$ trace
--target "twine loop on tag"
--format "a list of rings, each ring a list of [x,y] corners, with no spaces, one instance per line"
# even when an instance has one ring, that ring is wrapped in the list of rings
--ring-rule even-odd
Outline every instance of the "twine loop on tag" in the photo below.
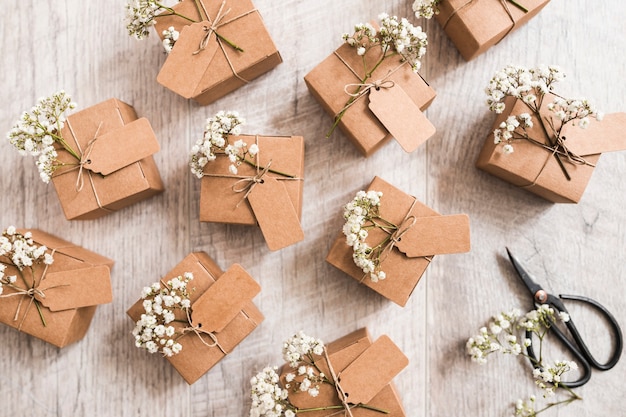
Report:
[[[196,325],[193,323],[188,307],[185,310],[189,327],[185,327],[182,331],[183,335],[187,333],[194,333],[200,340],[204,345],[210,348],[218,347],[225,355],[229,353],[223,348],[219,342],[217,337],[214,332],[208,331],[202,329],[201,325]],[[212,341],[212,343],[208,343],[202,336],[203,334],[208,336]]]
[[[337,392],[338,397],[341,403],[344,408],[343,412],[346,417],[353,417],[351,409],[356,406],[348,404],[348,397],[345,392],[341,387],[339,379],[339,375],[335,372],[329,357],[326,347],[324,347],[324,359],[326,360],[333,383],[334,388]],[[341,411],[331,414],[331,416],[341,413]]]
[[[512,25],[502,37],[496,44],[506,37],[515,27],[517,23],[507,3],[507,0],[496,0],[499,1],[507,14],[512,23]],[[445,30],[451,19],[461,11],[467,7],[475,1],[480,1],[478,0],[469,0],[459,7],[453,10],[446,20],[442,26],[442,29]]]

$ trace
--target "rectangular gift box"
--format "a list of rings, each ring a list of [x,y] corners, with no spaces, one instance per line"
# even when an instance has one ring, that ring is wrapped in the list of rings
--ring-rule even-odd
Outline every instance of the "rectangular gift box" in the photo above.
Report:
[[[329,360],[336,375],[340,375],[341,388],[348,394],[347,400],[350,405],[360,403],[385,411],[385,414],[362,407],[350,407],[351,414],[355,417],[366,417],[380,415],[392,417],[405,417],[405,412],[392,379],[409,364],[408,359],[386,335],[373,342],[367,329],[362,328],[326,345],[328,362],[324,356],[316,357],[315,364],[328,377],[333,378],[328,365]],[[327,384],[321,384],[318,396],[312,398],[308,393],[290,389],[288,401],[300,409],[342,405],[335,388]],[[344,410],[330,409],[331,410],[308,411],[304,414],[311,417],[326,417],[344,415]],[[281,381],[285,381],[286,374],[295,371],[286,363],[282,369]]]
[[[565,137],[568,150],[583,158],[586,163],[580,164],[571,163],[566,157],[559,157],[570,179],[568,180],[552,151],[526,140],[517,140],[513,143],[514,153],[508,155],[503,153],[502,146],[494,143],[493,132],[488,135],[476,163],[477,167],[516,186],[527,190],[547,200],[557,203],[575,203],[579,202],[591,178],[594,168],[602,152],[606,152],[626,149],[626,137],[622,134],[626,128],[626,113],[614,113],[606,115],[600,123],[591,117],[589,126],[585,129],[569,125],[565,126],[560,134]],[[492,132],[511,114],[516,115],[529,111],[525,104],[519,100],[510,97],[505,100],[505,111],[496,118]],[[548,145],[548,138],[539,121],[532,115],[533,128],[528,129],[529,137]],[[539,112],[549,117],[550,112],[545,108],[551,100],[547,95]]]
[[[416,143],[407,143],[397,137],[403,147],[409,152],[434,133],[434,128],[421,112],[427,109],[436,96],[435,92],[419,74],[414,73],[408,63],[403,64],[398,57],[392,57],[384,60],[366,83],[374,83],[379,80],[382,87],[377,90],[373,88],[366,94],[357,100],[346,110],[338,124],[340,129],[364,156],[368,157],[390,140],[393,136],[377,115],[371,109],[371,94],[376,93],[398,94],[408,100],[410,105],[399,105],[395,95],[390,104],[381,106],[393,112],[385,114],[385,122],[394,125],[417,121],[417,125],[411,127],[411,135],[424,134]],[[325,131],[329,131],[336,115],[342,111],[351,97],[346,93],[355,91],[364,74],[362,56],[358,56],[354,48],[345,43],[307,74],[304,79],[310,92],[331,117]],[[365,56],[369,65],[373,65],[380,56],[372,49]]]
[[[193,0],[183,0],[172,7],[175,11],[197,22],[193,23],[178,16],[156,16],[155,21],[155,28],[159,36],[163,38],[162,32],[172,26],[181,33],[156,79],[162,85],[187,99],[192,98],[203,106],[211,103],[269,71],[281,63],[282,59],[267,29],[259,12],[250,0],[201,0],[197,3]],[[218,40],[213,31],[209,34],[212,22],[217,24],[216,32],[242,49],[243,53],[233,48],[223,40]],[[208,40],[204,48],[199,49],[204,39]],[[199,11],[197,4],[201,4],[203,11]],[[204,9],[208,15],[208,21]]]
[[[407,224],[407,220],[415,218],[415,223],[402,237],[392,250],[388,251],[381,263],[381,268],[386,274],[386,279],[373,282],[353,261],[353,248],[347,244],[345,235],[340,232],[326,257],[326,261],[362,284],[367,286],[400,306],[405,306],[421,277],[436,254],[468,252],[470,248],[469,219],[466,215],[443,216],[392,185],[376,176],[367,189],[382,192],[380,208],[380,216],[396,225]],[[372,248],[388,236],[379,229],[369,229],[367,241]]]
[[[469,61],[499,42],[512,31],[527,23],[534,16],[547,4],[550,0],[516,0],[529,11],[525,12],[506,0],[443,0],[439,6],[440,12],[435,17],[459,51],[465,60]]]
[[[70,165],[58,169],[53,175],[52,180],[67,220],[79,220],[95,219],[164,191],[160,175],[152,155],[159,150],[159,145],[148,121],[144,118],[138,119],[133,107],[116,99],[110,99],[68,116],[62,131],[62,137],[83,159],[84,164],[80,168],[75,158],[57,144],[58,159]]]
[[[82,339],[87,331],[98,305],[112,302],[112,292],[110,278],[110,270],[114,264],[112,260],[39,230],[30,230],[33,239],[37,244],[46,246],[53,257],[53,263],[47,267],[43,264],[36,265],[32,271],[28,268],[19,273],[18,269],[5,259],[0,256],[0,262],[6,265],[5,276],[17,275],[16,286],[26,290],[33,288],[33,280],[38,293],[33,298],[29,295],[10,295],[19,292],[7,285],[3,285],[3,292],[0,298],[0,322],[61,348]],[[44,323],[38,312],[35,300],[39,303]],[[28,230],[18,230],[23,235]]]
[[[195,252],[190,254],[161,280],[164,282],[190,271],[194,277],[190,284],[191,316],[196,326],[200,325],[202,330],[213,333],[215,341],[208,335],[203,333],[186,332],[178,341],[182,346],[182,350],[177,354],[166,358],[190,386],[220,361],[251,333],[265,318],[251,300],[260,290],[259,286],[240,265],[235,264],[225,272],[204,252]],[[141,299],[126,312],[135,323],[144,312]],[[179,331],[186,325],[177,323]]]
[[[237,176],[229,172],[230,160],[224,155],[218,155],[217,159],[206,164],[201,182],[200,209],[199,217],[201,222],[211,222],[250,225],[260,225],[270,249],[275,250],[304,239],[299,223],[301,217],[304,176],[304,139],[300,136],[272,136],[242,135],[229,137],[230,144],[240,139],[244,141],[248,148],[253,144],[257,143],[259,151],[254,160],[259,168],[243,163],[239,166]],[[248,193],[252,184],[252,179],[261,173],[266,166],[273,171],[265,172],[260,181],[254,185],[254,192]],[[259,204],[263,210],[258,212]],[[288,175],[282,175],[275,172],[280,172]],[[255,204],[255,211],[251,202]],[[257,205],[258,200],[263,200]]]

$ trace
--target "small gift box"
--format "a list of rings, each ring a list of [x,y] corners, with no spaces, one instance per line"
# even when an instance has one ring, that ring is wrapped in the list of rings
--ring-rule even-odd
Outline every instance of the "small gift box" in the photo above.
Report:
[[[112,302],[112,292],[110,278],[110,270],[114,262],[109,259],[39,230],[25,231],[10,227],[0,237],[0,322],[61,348],[82,339],[87,331],[98,305]]]
[[[168,10],[155,18],[155,27],[159,36],[163,39],[163,32],[173,28],[179,35],[156,79],[160,84],[187,99],[191,98],[203,105],[211,103],[272,69],[283,61],[270,36],[259,12],[250,0],[183,0],[172,7],[172,10],[188,19],[172,14]]]
[[[518,0],[514,2],[510,0],[442,0],[439,6],[440,13],[435,15],[436,18],[465,60],[469,61],[487,50],[499,42],[511,32],[528,22],[534,16],[547,4],[550,0]]]
[[[491,133],[485,141],[476,163],[477,167],[516,186],[527,190],[547,200],[557,203],[575,203],[579,202],[588,184],[601,153],[622,150],[626,150],[626,138],[623,133],[626,129],[626,113],[606,114],[601,121],[589,118],[589,125],[585,129],[569,124],[564,126],[559,135],[565,140],[559,145],[555,144],[553,135],[548,136],[535,114],[530,116],[534,126],[525,130],[534,141],[520,140],[515,143],[513,153],[509,155],[501,145],[494,143],[494,137]],[[521,101],[510,97],[505,101],[507,110],[498,116],[492,128],[497,130],[508,117],[528,111],[527,106]],[[553,115],[547,108],[548,100],[545,100],[540,110],[543,119],[547,120]]]
[[[389,37],[385,35],[386,43],[382,44],[380,31],[376,37],[368,37],[377,30],[371,25],[357,25],[353,37],[343,36],[346,42],[305,76],[305,82],[310,92],[335,121],[327,137],[337,125],[365,157],[370,156],[393,137],[397,140],[405,151],[411,152],[435,133],[435,129],[423,113],[435,98],[436,93],[416,71],[420,64],[419,60],[425,51],[425,36],[419,27],[413,27],[403,19],[400,24],[396,18],[381,15],[384,30],[390,21],[406,26],[405,30],[415,35],[410,38],[414,50],[418,50],[418,56],[407,57],[395,52]]]
[[[193,149],[190,164],[193,172],[201,181],[200,210],[200,221],[259,226],[270,250],[277,250],[303,240],[304,234],[300,224],[304,174],[304,139],[300,136],[279,136],[239,135],[243,119],[234,112],[220,112],[208,120],[204,137],[197,142]]]
[[[161,352],[188,384],[192,384],[219,362],[252,332],[265,319],[251,300],[260,292],[260,287],[240,265],[235,264],[224,273],[205,252],[196,252],[189,255],[171,271],[158,283],[144,289],[141,299],[126,312],[136,324],[134,334],[137,347],[146,349],[151,353]]]
[[[133,107],[116,99],[110,99],[68,116],[61,133],[64,140],[80,157],[78,164],[76,158],[57,144],[58,160],[68,165],[58,168],[52,178],[56,191],[67,219],[73,220],[95,219],[162,192],[163,186],[160,175],[152,155],[160,149],[154,133],[147,119],[143,118],[138,119]]]
[[[299,332],[283,344],[283,356],[288,363],[283,366],[279,375],[274,368],[266,368],[251,380],[252,411],[250,415],[277,415],[270,412],[279,408],[288,416],[302,413],[314,417],[327,417],[346,414],[354,417],[384,415],[396,417],[404,417],[405,413],[392,380],[398,374],[409,364],[408,359],[389,337],[383,335],[373,343],[367,330],[363,328],[347,335],[325,346],[321,341]]]
[[[358,192],[354,200],[345,206],[344,217],[346,221],[342,233],[335,241],[326,257],[326,261],[368,287],[401,306],[406,304],[416,285],[435,255],[466,252],[470,251],[470,238],[469,219],[467,215],[441,215],[420,202],[416,198],[405,193],[376,176],[366,191]]]

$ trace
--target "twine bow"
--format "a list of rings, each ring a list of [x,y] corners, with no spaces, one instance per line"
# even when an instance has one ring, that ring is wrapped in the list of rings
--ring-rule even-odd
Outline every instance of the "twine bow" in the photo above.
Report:
[[[195,325],[193,322],[188,308],[185,309],[188,323],[190,327],[185,327],[182,331],[183,335],[187,333],[194,333],[200,340],[204,345],[210,348],[217,347],[226,355],[228,352],[223,348],[219,342],[217,337],[214,332],[209,331],[202,329],[201,325]],[[209,336],[213,343],[208,343],[202,336],[202,334]]]
[[[77,180],[75,186],[77,192],[81,192],[84,186],[84,182],[83,173],[84,165],[91,163],[90,157],[95,143],[98,138],[98,134],[103,123],[104,122],[100,122],[94,136],[88,143],[85,150],[82,154],[78,166],[78,173]]]

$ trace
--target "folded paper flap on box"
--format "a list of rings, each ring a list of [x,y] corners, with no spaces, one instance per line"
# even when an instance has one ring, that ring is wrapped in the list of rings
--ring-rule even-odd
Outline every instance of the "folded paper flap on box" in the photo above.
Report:
[[[219,46],[215,35],[208,31],[211,25],[207,22],[199,22],[184,27],[176,44],[168,56],[157,77],[158,82],[169,89],[186,98],[193,98],[202,92],[201,82],[207,72],[211,63],[218,52]],[[208,34],[214,40],[208,42],[199,53],[200,44]]]
[[[396,375],[408,365],[408,359],[398,347],[386,336],[382,336],[371,345],[349,365],[342,371],[338,373],[338,379],[342,390],[345,394],[348,402],[352,404],[368,404],[385,386],[391,382]],[[333,359],[331,354],[330,358],[331,364]]]
[[[247,198],[268,246],[270,250],[277,250],[298,242],[304,239],[304,233],[300,224],[299,216],[285,187],[280,181],[272,177],[262,178],[260,183],[256,183]]]
[[[393,137],[397,140],[403,149],[407,152],[412,152],[433,135],[435,134],[436,129],[416,104],[404,91],[400,85],[392,82],[384,82],[379,85],[369,89],[369,108],[376,117]]]
[[[253,299],[261,290],[259,285],[239,264],[234,264],[209,287],[192,305],[192,319],[194,326],[200,326],[203,331],[214,332],[220,332],[241,312],[245,305]]]
[[[66,271],[52,272],[47,273],[37,288],[40,292],[35,295],[35,298],[52,311],[60,311],[103,304],[112,302],[112,291],[110,277],[110,272],[109,267],[102,265],[85,268]]]
[[[468,252],[470,249],[470,232],[469,217],[463,213],[458,215],[447,215],[420,217],[414,217],[414,222],[411,218],[411,227],[407,228],[397,242],[396,246],[400,252],[404,253],[409,257],[420,257],[447,254]]]
[[[83,155],[84,168],[96,173],[107,175],[150,156],[159,151],[159,144],[148,120],[143,117],[127,124],[120,128],[98,136],[91,141]]]
[[[446,22],[456,15],[463,12],[470,12],[471,8],[482,0],[447,0],[441,2],[439,9],[440,9],[440,20],[444,20],[444,24]],[[493,15],[500,15],[504,18],[505,16],[509,25],[513,25],[525,15],[525,12],[507,2],[509,0],[492,0],[493,6]]]
[[[585,129],[569,124],[564,127],[561,134],[565,139],[565,144],[569,151],[580,156],[583,156],[608,152],[626,150],[626,113],[621,112],[608,114],[600,121],[590,118],[589,126]]]

